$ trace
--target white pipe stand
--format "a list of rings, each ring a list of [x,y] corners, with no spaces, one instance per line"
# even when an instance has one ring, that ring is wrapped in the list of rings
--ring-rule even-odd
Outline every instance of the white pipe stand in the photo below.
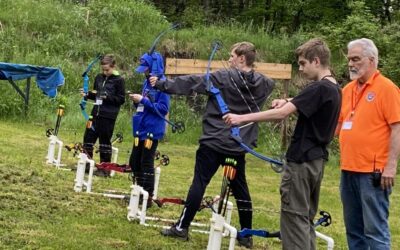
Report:
[[[154,192],[153,199],[155,199],[157,198],[159,183],[161,171],[160,165],[155,168],[155,175]],[[111,198],[117,198],[122,199],[126,197],[126,195],[111,194],[103,193],[91,193],[94,194],[103,195],[103,196]],[[119,149],[115,147],[112,147],[112,155],[113,153],[112,163],[117,163],[118,159],[118,157]],[[116,171],[112,170],[110,172],[110,177],[114,176]],[[89,172],[89,177],[92,181],[93,177],[93,172]],[[91,184],[92,186],[92,182],[90,182],[90,186],[89,190],[90,190],[92,189]],[[91,191],[87,192],[89,193]]]
[[[154,190],[153,199],[157,199],[159,183],[160,180],[161,168],[162,167],[158,166],[155,169],[155,175]]]
[[[46,160],[47,160],[46,163],[48,164],[55,165],[58,170],[62,165],[61,164],[61,156],[62,152],[63,142],[57,138],[58,137],[54,135],[50,135],[49,140],[48,155],[47,153]],[[56,143],[58,146],[57,159],[55,159],[55,151]]]
[[[232,214],[233,208],[233,203],[229,201],[227,203],[227,213],[225,218],[225,222],[230,225],[231,221]],[[230,228],[225,228],[225,230],[223,234],[224,237],[229,235],[230,230],[228,229]],[[215,204],[215,212],[217,209],[217,204]],[[235,236],[236,238],[236,235]]]
[[[138,218],[139,218],[140,224],[143,225],[147,223],[145,223],[146,217],[147,202],[148,196],[148,192],[146,191],[141,187],[135,184],[131,186],[132,191],[131,192],[129,204],[128,209],[127,219],[130,221],[134,220]],[[141,211],[139,211],[139,200],[141,193],[143,197],[142,200],[142,204]]]
[[[211,220],[209,239],[208,243],[207,250],[220,250],[221,248],[222,238],[225,234],[226,233],[223,231],[228,231],[228,234],[225,236],[230,235],[229,246],[229,250],[234,250],[235,244],[236,242],[237,232],[236,228],[231,226],[230,224],[226,222],[224,217],[222,215],[215,213],[213,213]]]
[[[221,247],[222,237],[230,236],[229,250],[233,250],[235,245],[237,234],[237,229],[230,225],[233,208],[233,202],[228,201],[226,205],[226,209],[227,213],[225,217],[219,214],[213,212],[210,221],[211,224],[209,234],[209,239],[208,243],[207,250],[219,250]],[[218,210],[218,205],[216,202],[214,205],[214,211]],[[219,196],[216,196],[215,199],[219,199]],[[223,201],[226,202],[226,200]]]
[[[315,231],[317,237],[322,239],[323,240],[327,242],[328,246],[327,245],[327,250],[333,250],[334,246],[334,242],[333,238],[330,237],[319,232]]]
[[[127,217],[128,221],[132,221],[138,219],[140,224],[146,226],[152,226],[157,227],[170,228],[167,226],[153,225],[146,223],[146,220],[166,222],[172,223],[177,221],[172,219],[166,219],[154,217],[146,217],[147,199],[149,199],[148,192],[141,187],[137,185],[132,185],[131,187],[132,189],[129,204],[127,209],[128,211]],[[235,228],[230,226],[229,223],[230,223],[233,209],[233,203],[228,200],[227,207],[227,213],[224,219],[224,230],[222,233],[222,237],[226,236],[231,235],[231,243],[233,247],[236,239],[237,231]],[[210,225],[202,223],[191,222],[190,226],[201,227],[209,227]],[[191,229],[192,232],[208,234],[210,231],[195,229]],[[143,196],[143,200],[141,208],[139,202],[140,197],[141,193]],[[214,209],[217,209],[217,204],[214,204]],[[211,213],[213,214],[212,217],[216,213]],[[218,195],[217,197],[214,199],[218,199]]]
[[[138,219],[140,224],[145,226],[149,226],[169,228],[170,227],[165,226],[153,225],[146,223],[146,220],[157,221],[167,222],[172,223],[170,222],[175,222],[176,220],[169,219],[165,219],[154,217],[146,217],[147,201],[148,197],[149,199],[148,192],[146,191],[141,187],[137,185],[133,185],[131,186],[132,190],[131,192],[130,201],[127,209],[128,211],[127,218],[130,222],[131,221]],[[205,224],[192,222],[191,225],[193,226],[204,227],[209,226]],[[139,199],[141,194],[143,195],[143,201],[140,209]],[[197,232],[207,233],[207,231],[202,231],[198,230]]]
[[[86,187],[86,192],[89,193],[91,192],[92,183],[93,175],[95,164],[94,160],[90,160],[87,156],[86,154],[82,153],[79,154],[79,159],[77,165],[76,175],[74,188],[75,192],[81,192],[84,187]],[[86,182],[84,178],[85,176],[86,163],[89,163],[90,165],[89,173],[87,181]]]
[[[113,157],[112,161],[113,163],[117,163],[118,159],[118,157],[119,149],[115,147],[112,147],[112,153]],[[110,171],[110,175],[112,178],[115,174],[115,171],[113,170]]]
[[[86,182],[84,182],[84,177],[85,171],[83,171],[83,175],[81,176],[79,173],[79,181],[80,179],[82,183],[85,183],[87,193],[91,193],[93,181],[92,182],[93,178],[94,169],[90,168],[90,170],[88,174],[88,181]],[[77,171],[77,180],[78,178],[78,174],[79,170],[80,162],[82,159],[82,157],[85,157],[86,161],[84,165],[86,166],[86,162],[90,163],[90,161],[93,161],[94,166],[94,160],[89,160],[86,154],[82,153],[80,153],[78,157],[79,158],[78,162]],[[118,148],[113,147],[112,149],[113,151],[113,163],[116,163],[118,158]],[[104,196],[112,198],[122,198],[125,196],[123,195],[111,195],[104,194]],[[110,177],[111,176],[115,175],[115,171],[112,170],[110,173]]]
[[[77,192],[81,192],[84,186],[86,188],[86,192],[91,194],[98,195],[110,198],[122,199],[126,199],[127,195],[125,194],[103,193],[92,192],[93,177],[94,169],[95,164],[93,160],[89,160],[86,154],[82,153],[77,157],[79,158],[77,166],[77,169],[74,190]],[[113,154],[113,160],[112,158],[113,163],[117,163],[118,157],[118,148],[112,146]],[[161,171],[156,169],[156,174],[155,191],[157,192],[158,188],[160,172]],[[86,181],[84,180],[85,176],[86,163],[90,163],[90,169],[88,175],[88,180]],[[115,171],[112,170],[110,173],[110,176],[115,175]],[[111,192],[114,190],[110,190],[107,192]],[[148,193],[147,196],[143,196],[148,197]],[[146,198],[146,202],[147,200],[148,198]],[[146,205],[147,207],[147,202]]]

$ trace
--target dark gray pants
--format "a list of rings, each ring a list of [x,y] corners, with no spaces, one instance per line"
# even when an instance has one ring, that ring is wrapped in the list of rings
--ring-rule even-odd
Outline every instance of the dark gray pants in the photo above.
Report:
[[[280,190],[281,196],[281,217],[280,222],[282,245],[282,249],[286,250],[312,250],[316,249],[315,240],[316,237],[313,225],[313,221],[318,209],[320,189],[324,171],[324,159],[317,159],[312,161],[299,164],[291,162],[287,163],[282,174],[282,178]]]

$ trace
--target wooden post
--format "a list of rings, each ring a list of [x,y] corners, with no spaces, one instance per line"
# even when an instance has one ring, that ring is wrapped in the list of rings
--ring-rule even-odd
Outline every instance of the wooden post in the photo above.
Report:
[[[30,91],[31,81],[31,77],[30,77],[28,78],[27,79],[25,93],[25,117],[27,114],[29,105]]]
[[[281,146],[281,152],[285,152],[287,148],[288,136],[288,132],[287,134],[288,128],[287,129],[288,123],[288,118],[286,118],[282,121],[281,134],[281,139],[282,137]],[[288,91],[289,93],[289,80],[287,79],[283,81],[283,96],[284,98],[288,98],[289,96]]]
[[[31,78],[29,78],[31,77],[27,78],[27,81],[25,89],[25,93],[21,90],[15,82],[10,78],[8,80],[9,82],[17,92],[24,100],[24,112],[26,116],[27,114],[29,103],[30,86]]]

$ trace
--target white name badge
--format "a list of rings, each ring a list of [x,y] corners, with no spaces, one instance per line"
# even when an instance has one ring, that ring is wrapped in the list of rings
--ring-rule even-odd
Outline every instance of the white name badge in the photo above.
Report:
[[[342,126],[342,130],[351,130],[352,128],[352,121],[345,121]]]
[[[143,112],[144,111],[144,107],[143,104],[139,104],[136,110],[138,112]]]
[[[95,105],[102,105],[103,101],[104,100],[99,98],[97,99],[96,100]]]

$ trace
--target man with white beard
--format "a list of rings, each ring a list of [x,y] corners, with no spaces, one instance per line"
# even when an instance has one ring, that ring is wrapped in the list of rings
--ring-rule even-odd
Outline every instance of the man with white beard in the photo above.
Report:
[[[348,44],[348,51],[347,55],[350,77],[352,81],[343,88],[342,106],[338,125],[338,129],[341,154],[341,174],[340,189],[348,246],[350,250],[363,249],[378,250],[390,250],[390,235],[388,223],[389,209],[389,199],[394,181],[400,150],[400,90],[391,80],[385,77],[377,70],[378,62],[378,50],[372,40],[363,38],[352,41]]]

